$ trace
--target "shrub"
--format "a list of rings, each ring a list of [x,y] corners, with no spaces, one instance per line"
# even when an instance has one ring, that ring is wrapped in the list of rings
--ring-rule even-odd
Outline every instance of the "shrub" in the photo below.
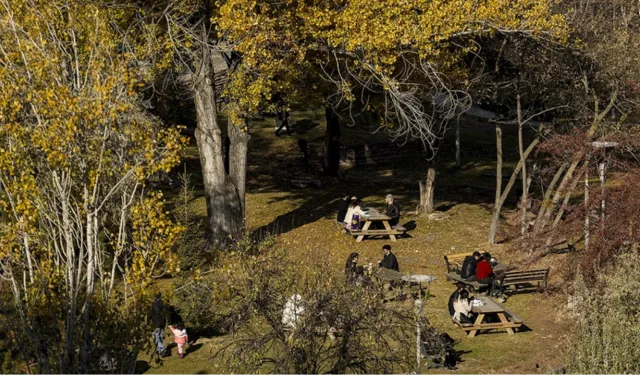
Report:
[[[640,347],[637,343],[640,332],[640,257],[635,245],[631,250],[616,257],[614,265],[600,271],[594,284],[588,287],[579,276],[576,284],[576,293],[579,301],[578,310],[577,327],[572,344],[570,370],[574,372],[587,373],[640,373]]]

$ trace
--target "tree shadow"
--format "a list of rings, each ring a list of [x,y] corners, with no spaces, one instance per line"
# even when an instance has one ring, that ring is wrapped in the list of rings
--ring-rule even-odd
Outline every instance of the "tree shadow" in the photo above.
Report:
[[[185,356],[189,354],[197,351],[203,347],[205,345],[202,343],[198,343],[200,344],[190,345],[188,346],[185,351]]]
[[[137,360],[135,366],[135,373],[140,374],[144,373],[150,370],[151,368],[150,363],[149,365],[148,361],[141,360]]]
[[[311,119],[301,119],[303,120],[296,121],[295,125],[293,127],[293,131],[298,134],[306,134],[312,129],[318,126],[319,126],[319,122],[315,121]]]

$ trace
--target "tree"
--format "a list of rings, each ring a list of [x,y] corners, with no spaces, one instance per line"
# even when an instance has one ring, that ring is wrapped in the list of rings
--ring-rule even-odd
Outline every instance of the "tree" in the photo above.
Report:
[[[432,2],[410,1],[373,2],[360,0],[334,2],[276,3],[266,1],[228,0],[222,4],[217,21],[223,34],[243,58],[243,68],[236,73],[244,76],[237,82],[250,82],[249,86],[240,86],[230,94],[242,102],[247,90],[255,94],[247,108],[260,106],[256,96],[269,98],[277,85],[295,86],[295,79],[310,74],[329,83],[322,95],[333,99],[334,105],[345,105],[351,108],[357,100],[366,108],[378,108],[383,115],[381,128],[386,129],[394,140],[420,140],[430,156],[434,158],[449,121],[470,106],[471,100],[465,89],[471,76],[463,63],[467,55],[477,53],[480,38],[503,34],[524,38],[546,39],[564,42],[568,33],[562,17],[552,14],[547,2],[525,0],[508,3],[497,1],[440,1]],[[421,207],[427,211],[432,209],[435,169],[431,168],[424,187]]]
[[[341,275],[337,278],[331,276],[332,271],[321,265],[309,273],[302,274],[280,249],[269,249],[268,253],[240,259],[233,265],[234,273],[219,281],[218,310],[223,311],[228,318],[227,325],[233,327],[233,336],[228,338],[223,347],[216,355],[216,359],[235,371],[242,372],[301,373],[386,373],[411,369],[415,363],[415,313],[412,309],[392,303],[386,303],[377,289],[358,288],[347,285]],[[303,309],[293,327],[287,327],[283,322],[283,312],[286,302],[294,293],[301,296],[300,303]],[[435,330],[427,330],[423,338],[434,341],[434,354],[443,353],[444,349]]]
[[[100,372],[99,360],[103,355],[116,360],[118,372],[133,372],[137,355],[147,344],[145,318],[148,307],[148,287],[152,278],[175,269],[177,264],[171,250],[182,229],[167,216],[161,193],[145,192],[145,181],[155,173],[168,171],[177,164],[185,142],[176,129],[162,130],[158,120],[148,115],[137,90],[151,78],[151,69],[141,64],[144,41],[127,39],[114,24],[121,15],[93,3],[82,4],[63,0],[43,1],[34,0],[12,1],[2,0],[0,18],[0,208],[5,218],[0,225],[0,249],[2,289],[10,291],[13,297],[2,310],[15,312],[9,317],[14,335],[20,338],[23,357],[28,363],[35,359],[39,372]]]

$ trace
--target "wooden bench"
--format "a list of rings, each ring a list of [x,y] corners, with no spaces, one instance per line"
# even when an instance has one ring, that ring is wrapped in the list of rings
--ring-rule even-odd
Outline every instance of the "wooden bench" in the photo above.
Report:
[[[541,269],[520,271],[507,271],[500,275],[495,284],[500,287],[503,293],[505,288],[512,288],[518,291],[527,290],[532,290],[543,291],[546,289],[548,282],[549,268],[545,269]]]
[[[447,268],[446,278],[454,283],[461,282],[469,286],[472,291],[477,290],[486,285],[481,284],[476,281],[469,281],[461,277],[460,273],[464,259],[468,256],[472,256],[473,252],[469,252],[465,253],[461,253],[448,255],[444,256],[445,264]]]
[[[466,252],[468,253],[463,253],[447,255],[444,256],[444,260],[447,268],[447,273],[460,273],[464,259],[468,256],[472,256],[473,252]]]
[[[382,235],[391,236],[392,241],[395,241],[395,235],[402,235],[406,232],[406,228],[400,225],[395,225],[390,227],[390,229],[356,229],[358,230],[351,229],[351,226],[343,222],[335,222],[342,229],[343,233],[348,233],[353,236],[357,236],[360,242],[364,236]]]
[[[461,282],[468,286],[471,291],[476,291],[483,287],[487,287],[489,285],[483,284],[478,283],[480,282],[474,281],[470,281],[462,278],[458,273],[454,272],[450,272],[445,274],[446,278],[455,283]]]
[[[481,331],[497,329],[505,329],[509,335],[515,334],[514,328],[520,328],[523,324],[523,320],[497,303],[492,299],[485,297],[480,298],[484,301],[485,305],[476,307],[474,306],[473,311],[479,314],[474,324],[462,323],[452,319],[452,322],[466,332],[470,338],[473,337]],[[487,315],[493,316],[499,320],[499,322],[484,323],[484,320]]]

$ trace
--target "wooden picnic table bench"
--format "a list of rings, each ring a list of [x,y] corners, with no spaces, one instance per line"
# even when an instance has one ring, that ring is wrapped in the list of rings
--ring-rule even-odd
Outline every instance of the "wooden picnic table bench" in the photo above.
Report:
[[[545,291],[548,283],[549,268],[546,269],[541,269],[518,271],[507,271],[500,275],[496,280],[496,284],[500,289],[501,293],[505,293],[505,289],[512,291],[525,291],[532,290]]]
[[[467,333],[468,337],[472,338],[481,331],[486,330],[501,329],[505,329],[509,335],[515,334],[514,329],[519,328],[523,325],[523,320],[516,315],[506,309],[501,305],[491,298],[487,297],[480,297],[479,299],[483,302],[483,306],[473,306],[472,311],[478,314],[477,318],[473,324],[464,324],[452,319],[452,321]],[[500,321],[498,322],[484,322],[485,318],[489,317],[494,316]]]
[[[368,215],[360,217],[360,221],[365,223],[361,229],[352,229],[350,225],[342,222],[336,222],[343,230],[356,237],[356,242],[360,242],[367,236],[377,236],[375,235],[388,236],[392,241],[396,241],[396,235],[403,235],[407,229],[400,225],[391,226],[389,222],[391,218],[384,214],[382,214],[374,208],[371,208],[367,210]],[[385,229],[369,229],[373,222],[381,222]]]
[[[473,252],[469,252],[465,253],[453,254],[444,256],[445,263],[447,268],[446,278],[455,283],[460,282],[464,283],[473,290],[479,290],[480,288],[490,286],[486,284],[482,284],[476,281],[470,281],[465,279],[460,276],[460,273],[464,259],[468,256],[472,256]],[[498,263],[493,269],[495,274],[499,275],[505,274],[516,268],[503,263]]]

